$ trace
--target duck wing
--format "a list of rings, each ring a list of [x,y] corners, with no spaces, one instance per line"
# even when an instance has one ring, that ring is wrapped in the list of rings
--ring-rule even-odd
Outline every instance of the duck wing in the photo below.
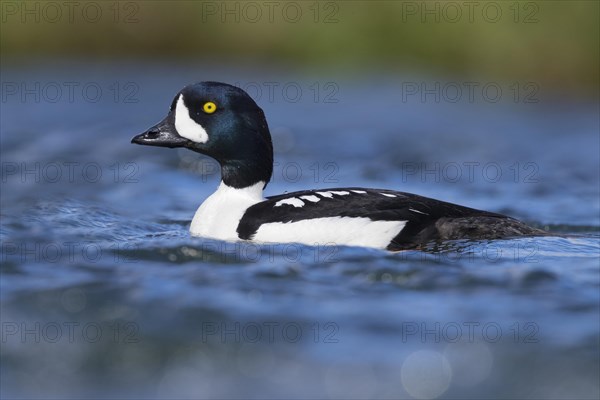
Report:
[[[336,188],[295,192],[271,197],[248,208],[236,229],[240,238],[246,240],[292,242],[314,244],[329,240],[329,244],[358,245],[385,248],[393,251],[418,248],[433,240],[474,239],[487,239],[538,234],[543,232],[528,226],[512,218],[500,214],[474,209],[413,194],[382,189]]]

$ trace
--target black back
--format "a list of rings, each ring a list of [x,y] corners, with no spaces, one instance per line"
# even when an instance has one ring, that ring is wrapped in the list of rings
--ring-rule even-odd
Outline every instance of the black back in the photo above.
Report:
[[[337,188],[296,192],[270,197],[265,201],[251,206],[240,221],[237,231],[240,238],[250,240],[262,224],[277,222],[294,222],[302,220],[332,217],[365,217],[375,221],[407,221],[405,227],[388,246],[389,251],[417,247],[427,241],[444,238],[445,232],[440,231],[436,223],[442,221],[473,218],[495,222],[500,219],[516,221],[503,215],[479,210],[412,194],[387,190],[355,188]],[[302,208],[289,205],[275,206],[278,201],[308,195],[318,196],[320,200],[315,203],[305,200]],[[331,198],[321,196],[316,192],[331,192],[342,191],[351,192],[347,195],[339,195],[333,194]],[[354,194],[353,190],[367,192]],[[396,197],[388,197],[383,194],[393,195]]]

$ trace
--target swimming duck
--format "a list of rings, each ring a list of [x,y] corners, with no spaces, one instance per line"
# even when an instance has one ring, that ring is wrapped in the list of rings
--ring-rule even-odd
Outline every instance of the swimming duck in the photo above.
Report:
[[[159,123],[131,139],[136,144],[176,148],[182,147],[212,157],[220,164],[222,180],[217,190],[202,203],[195,214],[190,227],[191,235],[230,241],[251,241],[259,243],[300,243],[310,245],[341,245],[379,248],[394,251],[423,248],[432,241],[463,239],[481,240],[546,234],[506,215],[479,210],[407,193],[383,189],[371,189],[355,187],[311,190],[289,193],[265,198],[262,193],[271,178],[273,167],[273,147],[269,128],[263,111],[245,91],[232,85],[216,82],[201,82],[184,87],[173,99],[168,115]]]

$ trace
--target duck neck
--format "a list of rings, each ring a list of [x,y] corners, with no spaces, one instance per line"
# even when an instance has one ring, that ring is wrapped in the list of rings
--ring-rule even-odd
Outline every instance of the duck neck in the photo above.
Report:
[[[259,108],[258,113],[244,119],[245,125],[236,129],[236,131],[244,132],[243,139],[236,143],[231,143],[227,150],[215,157],[219,162],[221,166],[221,174],[223,182],[228,186],[239,189],[252,186],[260,182],[264,183],[263,189],[267,185],[271,178],[273,170],[273,149],[272,140],[264,114]]]
[[[251,160],[228,160],[225,162],[221,162],[221,175],[223,183],[230,187],[238,189],[253,187],[261,181],[263,185],[261,190],[265,188],[271,178],[273,167],[273,156],[271,151],[269,154],[263,154],[262,157],[254,158]]]

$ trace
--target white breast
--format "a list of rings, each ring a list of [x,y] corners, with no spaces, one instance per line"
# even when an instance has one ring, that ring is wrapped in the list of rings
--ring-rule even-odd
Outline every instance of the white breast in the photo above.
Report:
[[[190,231],[192,235],[231,241],[238,241],[237,229],[240,220],[247,209],[251,206],[264,200],[262,196],[262,191],[264,186],[264,182],[260,182],[248,188],[238,189],[228,186],[221,182],[218,190],[205,200],[197,210],[191,224]]]

